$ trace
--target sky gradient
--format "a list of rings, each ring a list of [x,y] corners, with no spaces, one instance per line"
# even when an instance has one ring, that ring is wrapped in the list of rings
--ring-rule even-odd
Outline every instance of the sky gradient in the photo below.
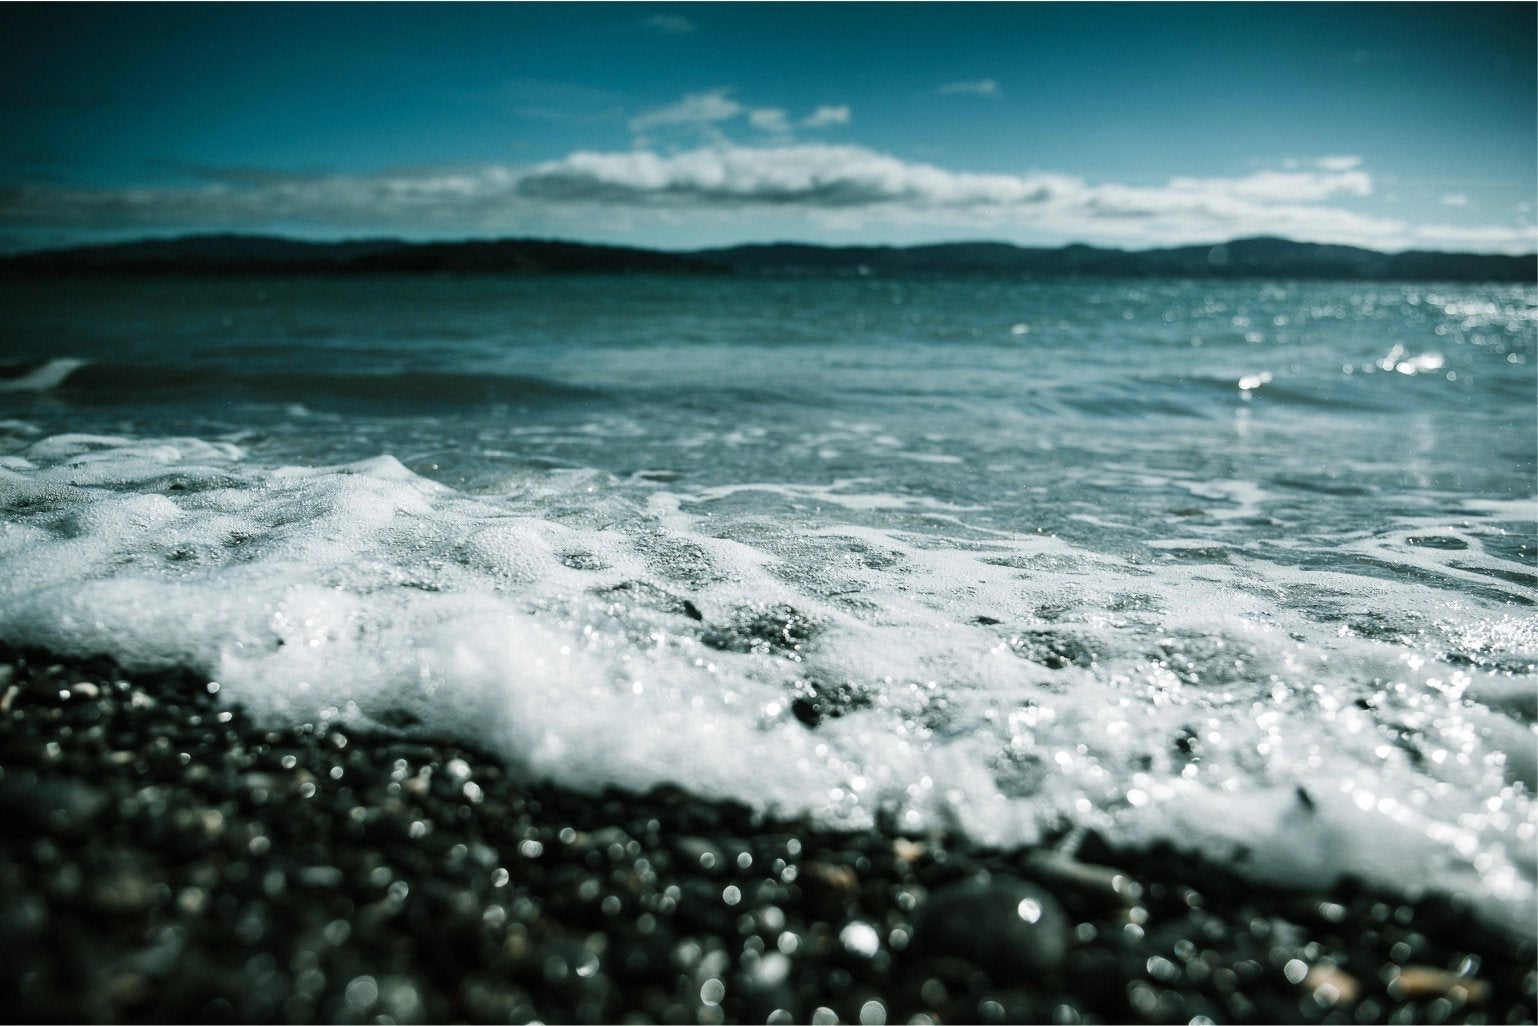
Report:
[[[1043,246],[1075,242],[1143,248],[1265,234],[1390,249],[1532,252],[1538,144],[1535,5],[578,4],[3,5],[0,20],[0,250],[206,230],[264,231],[311,238],[542,236],[673,249],[743,242],[905,243],[982,238]]]

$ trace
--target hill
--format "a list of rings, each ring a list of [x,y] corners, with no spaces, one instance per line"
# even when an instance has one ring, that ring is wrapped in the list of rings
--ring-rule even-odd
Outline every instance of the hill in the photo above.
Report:
[[[190,236],[32,252],[0,258],[0,274],[370,274],[415,273],[525,275],[536,274],[671,274],[848,275],[973,274],[1044,278],[1085,277],[1276,278],[1280,279],[1533,282],[1538,279],[1538,256],[1412,251],[1392,254],[1348,246],[1301,243],[1279,238],[1249,238],[1226,243],[1133,251],[1077,244],[1056,248],[1032,248],[994,242],[966,242],[903,247],[883,246],[840,247],[779,243],[677,252],[530,239],[413,243],[390,239],[316,243],[269,236],[223,234]]]
[[[783,243],[698,251],[693,256],[725,264],[740,273],[851,273],[890,274],[947,272],[1042,277],[1135,277],[1270,278],[1349,280],[1421,280],[1531,282],[1538,280],[1538,257],[1413,251],[1393,254],[1353,247],[1296,242],[1277,238],[1250,238],[1222,244],[1132,251],[1078,244],[1052,249],[1019,247],[1001,243],[960,243],[906,247],[825,247]]]
[[[390,239],[332,242],[308,242],[268,236],[223,234],[199,235],[23,253],[0,259],[0,273],[17,274],[336,274],[425,273],[468,274],[578,274],[609,273],[729,274],[729,268],[689,256],[652,250],[541,240],[513,239],[481,241],[411,243]]]

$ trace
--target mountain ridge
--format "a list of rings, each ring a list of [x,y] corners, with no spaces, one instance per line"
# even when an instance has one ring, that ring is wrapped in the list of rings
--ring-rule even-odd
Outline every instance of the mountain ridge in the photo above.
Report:
[[[782,242],[675,251],[528,238],[427,242],[382,238],[321,242],[258,234],[215,233],[35,251],[0,257],[0,274],[11,277],[42,274],[320,274],[347,275],[407,273],[468,274],[908,275],[944,273],[1039,278],[1085,277],[1282,278],[1321,280],[1375,280],[1533,282],[1538,279],[1538,255],[1480,254],[1414,250],[1392,254],[1353,246],[1298,242],[1276,237],[1239,238],[1225,243],[1133,250],[1076,243],[1058,247],[1024,247],[994,240],[912,245],[836,246]]]

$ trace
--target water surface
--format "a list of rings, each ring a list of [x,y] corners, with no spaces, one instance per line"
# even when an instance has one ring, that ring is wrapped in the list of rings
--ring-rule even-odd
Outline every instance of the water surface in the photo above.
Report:
[[[1535,339],[1538,299],[1531,287],[1197,282],[1014,282],[984,279],[382,278],[364,279],[113,280],[0,284],[0,340],[12,373],[0,386],[0,634],[9,640],[205,671],[230,698],[283,722],[326,720],[464,736],[535,772],[584,787],[679,782],[700,792],[856,824],[883,815],[910,830],[947,827],[1006,844],[1086,826],[1131,844],[1165,837],[1230,858],[1264,878],[1310,882],[1350,872],[1407,890],[1461,889],[1489,916],[1530,933],[1535,906],[1535,665]]]

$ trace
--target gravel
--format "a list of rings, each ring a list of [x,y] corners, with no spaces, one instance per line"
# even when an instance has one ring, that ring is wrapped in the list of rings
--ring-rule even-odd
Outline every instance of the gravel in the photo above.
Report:
[[[1329,892],[1263,887],[1175,848],[1119,851],[1093,835],[1064,834],[1052,847],[1007,851],[980,848],[957,836],[904,837],[889,829],[837,833],[798,821],[765,820],[734,803],[702,800],[679,789],[591,795],[524,778],[490,757],[444,739],[356,734],[321,723],[265,732],[184,671],[131,675],[104,659],[77,660],[0,645],[0,1017],[7,1021],[650,1022],[938,1023],[943,1022],[1534,1022],[1536,942],[1485,931],[1455,896],[1392,897],[1345,880]]]

